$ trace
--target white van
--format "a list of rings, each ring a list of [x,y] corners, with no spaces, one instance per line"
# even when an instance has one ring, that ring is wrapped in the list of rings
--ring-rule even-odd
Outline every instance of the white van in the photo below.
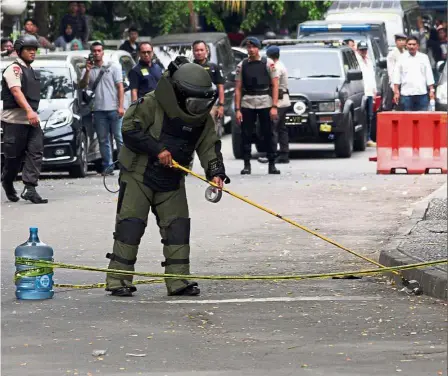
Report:
[[[395,40],[394,35],[400,33],[411,34],[413,30],[412,24],[415,22],[416,18],[420,13],[419,5],[417,1],[397,1],[393,0],[385,1],[379,1],[335,1],[328,10],[325,16],[325,20],[342,22],[340,21],[374,21],[379,19],[385,22],[388,43],[390,47],[395,46]]]

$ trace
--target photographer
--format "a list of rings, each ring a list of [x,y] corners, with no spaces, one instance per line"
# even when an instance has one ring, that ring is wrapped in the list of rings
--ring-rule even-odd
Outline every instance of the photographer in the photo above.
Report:
[[[95,96],[93,112],[94,116],[94,122],[100,145],[100,151],[103,161],[103,176],[106,170],[113,163],[112,156],[112,149],[110,139],[110,134],[114,136],[118,151],[123,143],[122,139],[121,128],[122,118],[124,114],[124,93],[122,72],[119,64],[112,63],[106,66],[103,61],[104,51],[103,44],[96,42],[91,45],[91,56],[87,61],[83,76],[79,84],[80,89],[88,88],[93,91]]]

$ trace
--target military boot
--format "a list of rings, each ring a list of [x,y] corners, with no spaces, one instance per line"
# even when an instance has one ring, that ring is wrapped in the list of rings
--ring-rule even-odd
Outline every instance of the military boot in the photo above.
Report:
[[[13,183],[6,183],[4,180],[2,183],[2,186],[9,201],[14,202],[15,202],[19,201],[19,197],[17,196],[17,192],[14,187]]]
[[[250,161],[244,161],[244,167],[242,171],[241,169],[241,175],[251,174],[251,166]]]
[[[276,168],[275,163],[274,161],[270,161],[269,163],[268,172],[270,174],[279,174],[282,172]]]
[[[280,153],[278,157],[276,158],[275,163],[280,164],[286,164],[290,163],[290,162],[289,158],[288,153]]]
[[[183,288],[176,290],[172,292],[168,293],[168,296],[196,296],[200,294],[200,290],[198,286],[197,282],[191,282]]]
[[[48,203],[48,199],[43,199],[37,192],[34,186],[29,185],[25,185],[25,187],[21,195],[21,199],[28,200],[35,204],[43,204]]]

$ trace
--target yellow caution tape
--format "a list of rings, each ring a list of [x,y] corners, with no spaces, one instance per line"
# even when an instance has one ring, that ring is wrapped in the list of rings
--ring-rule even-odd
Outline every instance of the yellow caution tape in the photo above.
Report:
[[[448,259],[431,261],[392,267],[385,267],[356,271],[313,274],[281,275],[236,275],[232,276],[220,275],[191,275],[192,279],[203,280],[269,280],[273,281],[290,280],[321,279],[336,277],[370,275],[420,268],[444,264],[448,264]],[[56,262],[30,259],[21,257],[16,257],[16,264],[29,266],[35,268],[16,272],[15,277],[15,281],[23,278],[36,276],[44,270],[57,268],[100,272],[127,275],[133,275],[154,278],[160,278],[183,279],[186,275],[130,271],[102,268],[69,264]],[[75,288],[84,289],[105,287],[105,283],[98,283],[87,285],[55,284],[54,287]],[[155,280],[144,280],[132,282],[136,284],[162,283],[163,279]]]

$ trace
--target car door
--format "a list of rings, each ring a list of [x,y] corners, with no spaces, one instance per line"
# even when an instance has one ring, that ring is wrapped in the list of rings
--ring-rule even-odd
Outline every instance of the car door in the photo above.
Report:
[[[364,95],[364,85],[362,79],[357,81],[351,81],[347,86],[348,98],[353,102],[355,111],[355,120],[358,125],[361,119],[362,113],[362,103]],[[355,54],[352,50],[345,50],[344,53],[346,57],[348,63],[349,69],[354,70],[361,70],[357,58]]]
[[[88,145],[87,156],[87,160],[90,162],[101,158],[99,147],[99,143],[95,129],[93,121],[93,117],[92,106],[86,103],[83,98],[84,98],[83,93],[84,90],[79,88],[78,83],[77,85],[78,107],[78,113],[81,118],[82,125],[86,132]],[[76,82],[79,83],[82,77],[82,73],[85,67],[86,60],[80,56],[76,56],[72,58],[71,63],[75,72],[76,76]]]
[[[236,69],[235,61],[230,44],[226,38],[222,38],[216,45],[217,54],[218,60],[218,64],[220,68],[225,79],[224,89],[225,93],[225,112],[227,116],[231,116],[231,112],[233,112],[233,102],[235,87],[234,73]]]
[[[123,85],[125,90],[124,101],[124,108],[126,111],[129,107],[131,103],[131,93],[129,87],[129,79],[128,77],[129,73],[135,65],[135,63],[131,56],[126,55],[122,55],[119,59],[119,63],[120,63],[122,69],[123,81]]]

